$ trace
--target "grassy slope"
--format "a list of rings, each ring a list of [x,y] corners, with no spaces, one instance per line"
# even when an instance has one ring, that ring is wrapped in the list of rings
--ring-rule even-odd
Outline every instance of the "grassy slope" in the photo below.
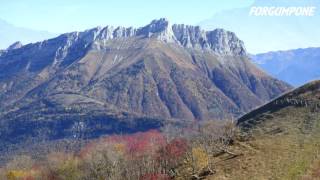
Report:
[[[217,167],[217,174],[211,178],[213,179],[255,179],[259,180],[264,179],[277,179],[286,180],[299,179],[310,170],[310,167],[320,159],[320,110],[310,106],[286,104],[285,106],[278,106],[270,103],[265,106],[256,110],[256,112],[249,113],[246,118],[241,119],[240,127],[242,136],[232,147],[232,151],[241,155],[234,158],[226,156],[215,159]],[[300,98],[318,103],[319,101],[319,82],[314,82],[281,97],[278,100],[286,98]]]
[[[320,158],[320,121],[318,121],[320,114],[311,112],[307,109],[303,108],[295,108],[289,107],[276,112],[277,117],[274,121],[270,121],[260,124],[262,128],[259,127],[253,130],[254,137],[247,141],[239,141],[232,147],[234,152],[242,155],[228,160],[226,156],[220,163],[217,163],[217,174],[212,178],[231,179],[255,179],[259,180],[264,179],[299,179],[316,159]],[[302,120],[308,115],[310,122],[305,124]],[[309,128],[309,123],[312,123],[312,129]]]

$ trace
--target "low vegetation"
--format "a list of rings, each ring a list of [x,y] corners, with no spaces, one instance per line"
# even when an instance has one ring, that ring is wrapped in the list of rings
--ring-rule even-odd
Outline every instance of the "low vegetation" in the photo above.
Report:
[[[94,179],[101,180],[108,179],[115,180],[122,179],[135,180],[139,179],[148,180],[187,179],[202,179],[211,175],[215,174],[215,164],[213,159],[220,154],[229,154],[233,156],[238,156],[231,152],[229,148],[233,141],[236,130],[234,123],[230,121],[224,122],[211,121],[185,129],[179,129],[169,126],[165,127],[160,131],[154,130],[127,135],[115,135],[93,140],[83,146],[80,151],[71,153],[69,152],[52,152],[47,154],[45,158],[34,160],[28,156],[16,156],[1,169],[1,179],[16,180],[16,179],[29,180],[43,179],[48,180],[58,179],[65,180],[79,180],[77,179],[90,180]]]
[[[16,156],[6,163],[0,170],[0,179],[17,180],[96,180],[160,180],[177,179],[182,180],[189,179],[193,180],[202,179],[255,180],[273,179],[278,180],[312,180],[320,179],[320,141],[320,130],[319,111],[308,106],[290,105],[271,111],[266,111],[255,116],[250,116],[248,123],[235,125],[232,121],[212,121],[181,128],[168,125],[159,130],[153,130],[131,134],[108,136],[86,142],[76,139],[82,146],[78,149],[62,151],[58,150],[53,150],[40,158],[35,159],[26,155]],[[80,144],[76,142],[69,142],[75,144]]]

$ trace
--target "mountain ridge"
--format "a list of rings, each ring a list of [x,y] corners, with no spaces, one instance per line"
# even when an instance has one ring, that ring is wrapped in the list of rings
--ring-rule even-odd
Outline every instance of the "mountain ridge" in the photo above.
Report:
[[[203,30],[198,26],[194,26],[181,24],[177,24],[171,25],[169,21],[165,18],[162,18],[158,20],[154,20],[149,24],[140,28],[126,27],[119,26],[117,27],[110,26],[100,27],[100,26],[80,32],[77,31],[68,33],[61,34],[61,35],[57,37],[67,37],[71,40],[83,39],[86,43],[90,43],[96,40],[108,40],[120,38],[127,38],[131,37],[140,36],[150,38],[154,37],[162,41],[170,43],[177,43],[183,47],[200,49],[203,50],[212,50],[217,53],[221,54],[230,55],[245,55],[246,51],[243,42],[239,39],[236,36],[233,32],[227,31],[223,29],[216,29],[212,31],[207,31]],[[42,42],[32,44],[37,44]]]
[[[96,28],[82,32],[76,32],[64,34],[52,39],[32,44],[25,45],[19,48],[5,51],[0,54],[0,117],[3,128],[0,133],[3,143],[20,143],[28,139],[43,137],[48,140],[56,138],[72,138],[75,132],[74,128],[80,121],[83,126],[83,132],[89,137],[95,137],[99,135],[118,132],[123,132],[127,130],[157,128],[167,121],[184,122],[218,119],[232,119],[269,100],[290,89],[289,85],[267,75],[252,64],[245,51],[242,41],[237,38],[234,33],[218,30],[207,33],[196,27],[182,25],[176,29],[168,30],[169,24],[164,18],[149,24],[137,30],[130,28],[115,28],[112,32],[110,27]],[[24,126],[34,126],[38,128],[25,130]],[[42,135],[45,128],[49,131]],[[54,130],[59,127],[59,131]]]

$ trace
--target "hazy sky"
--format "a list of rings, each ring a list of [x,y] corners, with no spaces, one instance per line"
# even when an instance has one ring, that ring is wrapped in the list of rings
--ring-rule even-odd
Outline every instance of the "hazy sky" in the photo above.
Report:
[[[45,30],[58,33],[77,30],[82,30],[96,26],[114,25],[129,26],[139,26],[147,24],[153,19],[164,17],[168,18],[171,22],[176,23],[195,24],[214,15],[214,14],[223,10],[244,7],[251,5],[254,0],[170,0],[0,0],[0,18],[16,26],[29,28],[37,30]]]

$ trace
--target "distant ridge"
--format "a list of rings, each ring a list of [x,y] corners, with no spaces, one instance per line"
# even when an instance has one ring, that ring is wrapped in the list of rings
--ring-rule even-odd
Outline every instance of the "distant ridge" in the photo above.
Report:
[[[8,48],[9,46],[15,42],[20,41],[24,44],[32,43],[40,41],[54,37],[57,34],[44,31],[39,31],[26,28],[18,27],[15,26],[1,19],[0,20],[0,40],[1,38],[0,45],[0,50],[3,49],[3,50]]]
[[[283,51],[278,51],[259,54],[252,56],[253,62],[260,67],[265,71],[275,77],[286,82],[295,86],[300,86],[310,81],[315,80],[320,78],[320,72],[318,68],[317,68],[320,64],[320,48],[313,47],[315,48],[305,48]]]

